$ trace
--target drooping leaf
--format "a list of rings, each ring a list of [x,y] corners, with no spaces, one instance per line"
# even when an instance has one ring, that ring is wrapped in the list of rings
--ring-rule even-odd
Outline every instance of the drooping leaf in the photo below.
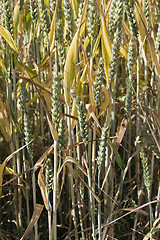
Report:
[[[54,148],[54,144],[52,144],[40,158],[36,163],[34,167],[34,171],[36,171],[41,165],[46,158],[52,151]]]
[[[47,188],[45,182],[43,171],[43,166],[39,172],[38,177],[38,184],[41,191],[41,193],[43,200],[45,206],[47,211],[49,210],[48,207],[48,197]],[[49,202],[50,209],[51,211],[51,205]]]
[[[155,67],[157,71],[157,75],[159,75],[160,77],[160,65],[159,65],[155,49],[155,45],[153,40],[149,33],[148,32],[147,27],[147,23],[146,18],[142,9],[138,1],[139,0],[136,0],[136,4],[137,10],[139,14],[139,15],[142,25],[141,24],[143,31],[144,31],[146,36],[148,40],[149,45],[151,54],[151,56],[155,65]]]
[[[80,169],[78,170],[82,170],[80,171],[87,176],[87,174],[81,165],[72,157],[69,156],[67,157],[66,158],[58,172],[59,175],[65,165],[67,165],[67,163],[73,163]],[[98,202],[100,202],[100,199],[99,198],[94,192],[88,185],[80,176],[77,172],[75,172],[75,176],[76,174],[84,184],[88,189],[88,190],[92,192],[93,196],[97,201]],[[74,171],[76,171],[75,169]]]
[[[34,141],[32,139],[30,142],[17,150],[12,153],[4,160],[2,164],[0,164],[0,196],[2,192],[2,189],[3,177],[4,171],[5,169],[7,164],[13,157],[13,156],[21,150],[23,149],[32,142]]]
[[[12,174],[16,176],[17,176],[17,174],[12,168],[6,167],[5,170],[5,172],[3,173],[8,174]]]
[[[97,118],[94,112],[91,104],[86,104],[86,108],[88,111],[90,115],[96,123],[99,128],[101,129],[101,127]]]
[[[16,44],[11,35],[9,31],[5,28],[0,25],[0,33],[2,36],[13,50],[18,53],[18,50]]]
[[[38,77],[36,71],[31,69],[31,68],[23,64],[22,62],[18,61],[17,60],[17,64],[20,69],[24,71],[24,74],[31,78],[35,78],[33,79],[36,80],[38,83]]]

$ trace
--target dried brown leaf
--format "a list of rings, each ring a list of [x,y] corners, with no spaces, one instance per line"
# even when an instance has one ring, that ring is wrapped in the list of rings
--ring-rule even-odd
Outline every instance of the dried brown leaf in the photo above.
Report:
[[[51,205],[49,201],[49,209],[48,206],[48,196],[47,189],[45,181],[45,178],[43,172],[43,166],[39,172],[38,177],[38,184],[41,191],[42,196],[43,200],[45,206],[47,211],[50,210],[51,210]]]
[[[36,204],[34,210],[32,217],[27,228],[25,232],[20,240],[23,240],[28,236],[32,229],[34,227],[38,220],[44,207],[44,206],[40,204]]]

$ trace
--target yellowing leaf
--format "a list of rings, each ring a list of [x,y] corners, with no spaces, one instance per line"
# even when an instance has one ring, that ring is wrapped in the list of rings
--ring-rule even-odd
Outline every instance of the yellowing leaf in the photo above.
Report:
[[[94,45],[92,56],[93,59],[99,50],[98,49],[98,48],[101,37],[102,33],[102,29],[100,29],[98,36]]]
[[[83,44],[81,40],[80,42],[84,58],[85,64],[87,67],[86,71],[88,80],[89,88],[90,100],[93,108],[94,108],[94,104],[93,93],[93,83],[91,74],[90,70],[90,66],[88,61],[86,52]]]
[[[20,16],[19,11],[19,7],[18,2],[15,6],[14,11],[14,25],[16,29],[19,23],[19,14]]]
[[[4,137],[7,143],[8,141],[9,143],[11,136],[9,131],[8,133],[8,130],[6,128],[2,113],[0,113],[0,130]]]
[[[7,75],[7,71],[5,65],[4,65],[2,60],[0,56],[0,66],[5,72]]]
[[[101,15],[102,30],[102,37],[104,42],[104,46],[107,52],[107,54],[110,60],[111,56],[111,52],[112,53],[110,40],[109,36],[107,32],[106,24],[104,16]]]
[[[123,26],[126,33],[128,35],[129,39],[132,38],[134,39],[134,37],[127,25],[124,21],[125,20],[122,20]]]
[[[43,93],[43,94],[45,101],[47,105],[48,110],[51,111],[52,105],[50,95],[46,92]]]
[[[7,114],[7,110],[5,105],[6,104],[1,101],[3,100],[0,100],[0,111],[1,109],[0,114],[0,129],[6,141],[9,142],[11,138],[10,126]]]
[[[137,10],[139,14],[142,25],[142,27],[141,27],[143,31],[144,31],[146,36],[148,40],[149,45],[151,54],[153,60],[157,71],[157,75],[160,75],[160,66],[158,62],[157,55],[156,55],[154,42],[149,33],[148,34],[147,26],[147,22],[143,11],[142,10],[140,5],[138,1],[136,1],[136,4]]]
[[[12,169],[8,167],[6,167],[5,170],[5,172],[3,173],[8,174],[12,174],[16,176],[17,176],[17,173]]]
[[[53,17],[51,25],[51,28],[49,34],[49,38],[50,52],[52,52],[54,46],[55,34],[55,27],[56,17],[57,7],[57,3],[56,6]]]
[[[58,141],[58,134],[54,124],[51,120],[51,119],[48,113],[46,112],[47,119],[51,133],[52,136],[55,141]]]
[[[80,32],[79,33],[81,37],[85,29],[86,16],[87,8],[87,0],[85,0],[84,3],[83,9],[81,17],[80,24],[78,27],[80,28]]]
[[[70,104],[70,90],[72,86],[73,82],[76,72],[76,65],[78,50],[77,52],[78,46],[78,36],[80,36],[80,38],[85,30],[86,15],[87,9],[87,0],[85,0],[81,17],[77,32],[75,33],[74,37],[70,46],[67,54],[66,61],[64,69],[64,94],[65,100],[67,104]],[[75,3],[73,0],[72,3],[75,7]]]
[[[120,48],[120,52],[122,56],[123,55],[127,60],[128,56],[128,53],[127,52],[121,44]]]
[[[74,15],[74,19],[76,19],[78,16],[78,1],[76,0],[71,0],[71,3]]]
[[[18,48],[17,50],[16,44],[13,39],[9,31],[5,28],[0,25],[0,33],[5,40],[6,40],[9,45],[14,51],[18,53]]]
[[[104,39],[102,37],[102,53],[104,61],[104,68],[107,79],[107,81],[108,87],[110,85],[109,80],[109,58],[108,57],[106,48],[104,43]]]
[[[31,68],[23,64],[22,62],[18,61],[17,62],[18,67],[22,70],[24,70],[24,73],[31,78],[34,78],[35,81],[36,79],[38,83],[38,77],[36,71],[31,69]]]
[[[76,71],[77,52],[77,44],[79,32],[79,29],[74,36],[73,40],[70,46],[67,54],[66,61],[64,69],[64,91],[65,101],[69,106],[71,98],[70,94],[70,90],[72,87],[73,81],[75,77]]]
[[[106,109],[109,105],[110,101],[110,97],[109,92],[103,84],[102,86],[102,90],[101,90],[104,96],[104,100],[100,107],[100,116],[102,112],[106,110]]]
[[[0,164],[0,196],[2,192],[2,190],[3,177],[5,166],[6,168],[7,162],[8,162],[12,159],[15,154],[24,148],[32,142],[33,140],[30,141],[30,142],[22,147],[15,151],[11,154],[4,160],[2,164]]]
[[[6,159],[1,165],[0,163],[0,195],[1,197],[2,190],[3,176],[4,170],[7,163]]]

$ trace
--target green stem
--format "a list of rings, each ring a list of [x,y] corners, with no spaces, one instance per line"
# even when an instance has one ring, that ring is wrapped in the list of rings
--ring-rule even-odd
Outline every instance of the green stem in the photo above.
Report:
[[[51,229],[52,231],[51,226],[51,211],[49,201],[49,190],[48,192],[48,220],[49,234],[49,240],[52,240],[52,232]]]
[[[101,223],[101,203],[98,203],[98,226],[99,240],[102,240],[102,236]],[[101,191],[100,188],[100,184],[101,170],[99,170],[98,173],[98,190],[99,196]]]
[[[137,92],[136,96],[137,94],[137,99],[139,99],[140,87],[140,57],[138,54],[137,63]],[[140,170],[139,157],[137,157],[136,166],[137,178],[137,182],[138,198],[140,194],[140,185],[141,187],[140,180]],[[136,125],[136,134],[138,137],[140,126],[140,108],[138,103],[137,105],[137,110]]]
[[[83,205],[83,201],[84,193],[82,187],[82,182],[79,183],[78,199],[78,211],[79,209],[78,213],[79,211],[80,224],[82,235],[82,239],[86,239],[85,238],[83,223],[83,215],[82,208],[81,206]],[[79,133],[78,135],[79,131],[78,122],[76,124],[76,140],[78,144],[80,140],[79,139]],[[77,145],[77,159],[79,164],[81,164],[80,157],[80,147],[81,146]]]
[[[72,202],[72,207],[73,209],[72,214],[73,222],[75,229],[75,239],[78,240],[77,225],[76,215],[75,208],[75,200],[73,184],[73,167],[70,163],[69,168],[69,177],[71,192],[70,191]],[[68,146],[71,146],[72,142],[71,129],[71,122],[69,116],[67,120],[68,126]],[[70,115],[70,108],[68,104],[67,107],[67,114]],[[69,153],[69,155],[72,156],[72,153],[70,148]]]
[[[53,233],[53,239],[56,240],[57,240],[57,174],[58,158],[57,152],[58,150],[58,142],[54,140],[54,183],[53,198],[53,227],[52,225]]]
[[[152,219],[152,208],[151,204],[149,204],[149,208],[150,220],[150,240],[154,239],[152,237],[152,231],[151,233],[152,229],[152,224],[153,226]],[[151,202],[151,199],[150,192],[148,192],[148,201]]]
[[[94,240],[96,239],[95,228],[95,216],[94,207],[93,200],[93,196],[90,190],[89,192],[90,203],[91,211],[92,227],[92,237]],[[92,190],[92,185],[91,180],[90,171],[88,167],[87,165],[87,170],[88,181],[88,185]],[[87,163],[88,166],[89,161],[88,158],[87,145],[85,145],[85,151]]]

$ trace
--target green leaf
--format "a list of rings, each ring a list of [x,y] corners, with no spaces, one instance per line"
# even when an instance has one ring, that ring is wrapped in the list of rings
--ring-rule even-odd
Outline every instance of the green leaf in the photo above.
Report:
[[[122,159],[119,153],[118,152],[117,150],[116,152],[116,159],[115,157],[116,162],[121,169],[122,171],[122,167],[123,165]],[[111,149],[112,154],[114,150],[114,146],[110,140],[109,141],[109,145]]]

